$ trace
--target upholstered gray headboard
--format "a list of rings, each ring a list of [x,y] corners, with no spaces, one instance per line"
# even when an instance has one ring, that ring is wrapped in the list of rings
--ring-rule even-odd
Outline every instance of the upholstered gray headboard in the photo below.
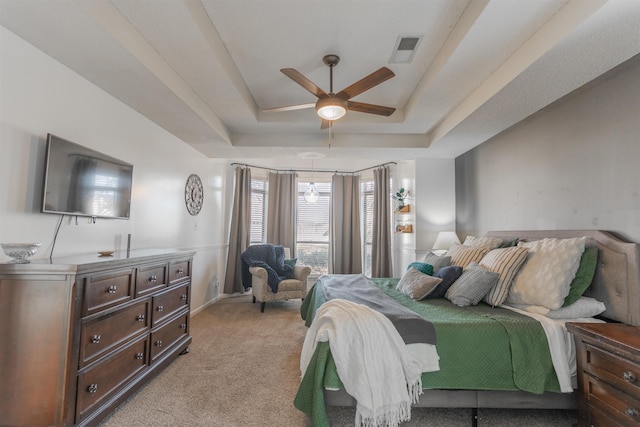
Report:
[[[602,315],[609,319],[633,325],[640,326],[640,244],[627,242],[606,231],[594,230],[537,230],[535,231],[490,231],[485,235],[506,239],[518,238],[527,241],[538,240],[544,238],[568,238],[586,236],[588,239],[587,246],[598,246],[598,262],[593,282],[585,294],[604,302],[607,309]]]

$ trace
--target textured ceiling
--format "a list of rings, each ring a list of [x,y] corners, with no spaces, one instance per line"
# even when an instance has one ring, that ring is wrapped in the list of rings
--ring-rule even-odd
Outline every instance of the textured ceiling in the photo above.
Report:
[[[426,157],[456,157],[632,57],[640,53],[640,1],[634,0],[273,0],[144,0],[0,0],[0,24],[73,70],[206,155],[234,159],[284,159],[309,151],[321,152],[331,158],[396,159]],[[278,70],[292,67],[329,92],[329,69],[321,62],[324,54],[338,54],[341,60],[334,70],[334,88],[336,92],[385,65],[395,72],[395,77],[353,98],[357,101],[394,107],[398,110],[389,118],[351,111],[330,130],[320,130],[320,121],[312,108],[269,114],[262,109],[315,102],[316,98]],[[399,36],[423,36],[410,64],[388,63]]]

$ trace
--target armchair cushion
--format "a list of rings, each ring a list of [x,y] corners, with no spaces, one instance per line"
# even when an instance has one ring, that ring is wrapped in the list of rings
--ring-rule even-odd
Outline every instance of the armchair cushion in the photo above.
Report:
[[[249,267],[260,267],[266,270],[268,278],[268,285],[274,293],[278,292],[278,286],[281,281],[290,278],[295,268],[285,263],[285,253],[283,245],[263,244],[249,246],[241,255],[242,261],[242,277],[243,287],[247,289],[252,286],[252,281]]]

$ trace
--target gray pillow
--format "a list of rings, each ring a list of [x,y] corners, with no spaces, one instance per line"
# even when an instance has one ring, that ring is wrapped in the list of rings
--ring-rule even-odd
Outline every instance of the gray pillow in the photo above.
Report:
[[[433,274],[437,273],[440,268],[448,266],[451,264],[451,256],[439,256],[431,252],[424,255],[420,262],[432,265],[433,267]]]
[[[397,284],[396,289],[408,296],[416,300],[424,299],[429,293],[433,292],[442,281],[442,279],[430,276],[421,272],[414,267],[410,267],[404,274],[400,281]]]
[[[454,304],[463,307],[478,304],[497,282],[499,278],[499,273],[490,271],[482,267],[477,262],[472,262],[464,270],[461,275],[451,286],[444,297],[448,299]]]

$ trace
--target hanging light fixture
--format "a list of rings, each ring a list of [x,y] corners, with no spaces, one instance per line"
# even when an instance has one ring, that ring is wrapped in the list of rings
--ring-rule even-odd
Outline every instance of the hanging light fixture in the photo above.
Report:
[[[319,193],[315,186],[314,182],[310,182],[309,186],[307,189],[304,194],[304,198],[307,202],[312,203],[316,203],[319,198]]]
[[[312,180],[304,194],[304,200],[310,203],[314,203],[318,201],[319,197],[319,193],[315,186],[315,184],[313,181],[313,158],[311,158],[311,165]]]

